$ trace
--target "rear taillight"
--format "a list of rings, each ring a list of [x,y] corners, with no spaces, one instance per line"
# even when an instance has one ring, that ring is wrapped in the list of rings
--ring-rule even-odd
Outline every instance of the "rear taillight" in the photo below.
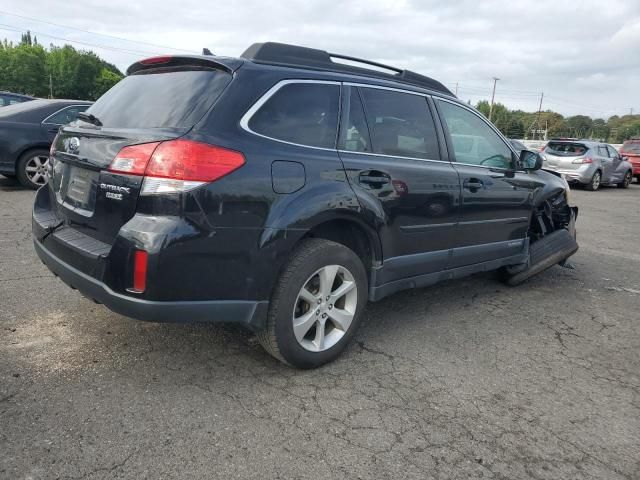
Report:
[[[148,258],[148,253],[143,250],[136,250],[134,253],[133,285],[133,291],[137,293],[141,293],[145,291],[146,287],[147,270]]]
[[[140,176],[144,175],[146,169],[150,158],[156,148],[159,144],[159,142],[150,143],[128,146],[121,149],[111,163],[108,170],[113,173],[121,173]]]
[[[239,152],[203,143],[187,140],[178,139],[172,141],[143,144],[124,147],[113,160],[109,168],[109,172],[141,176],[145,177],[142,188],[141,194],[155,194],[184,192],[203,184],[215,181],[241,167],[245,163],[244,156]]]
[[[572,161],[573,164],[589,164],[593,163],[593,159],[590,157],[587,156],[583,157],[577,158]]]

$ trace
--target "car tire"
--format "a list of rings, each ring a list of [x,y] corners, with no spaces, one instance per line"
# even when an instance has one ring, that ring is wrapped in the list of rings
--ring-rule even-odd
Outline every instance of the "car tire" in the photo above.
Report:
[[[625,189],[628,188],[632,180],[632,173],[629,171],[627,171],[624,176],[623,181],[617,184],[617,187]]]
[[[294,252],[283,269],[271,298],[266,328],[257,334],[258,340],[268,353],[277,359],[294,367],[305,369],[316,368],[337,358],[355,334],[368,297],[368,284],[366,271],[360,258],[350,249],[341,244],[323,239],[310,238],[304,240]]]
[[[46,184],[48,179],[46,175],[48,166],[49,150],[45,149],[32,149],[22,154],[19,159],[16,166],[16,176],[19,182],[24,186],[35,190]]]
[[[596,171],[593,176],[589,183],[585,185],[585,188],[590,191],[596,191],[600,188],[602,177],[600,171]]]

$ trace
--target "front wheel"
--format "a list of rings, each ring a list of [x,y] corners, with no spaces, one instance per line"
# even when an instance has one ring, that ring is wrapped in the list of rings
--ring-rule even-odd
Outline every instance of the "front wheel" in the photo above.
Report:
[[[338,357],[352,338],[359,324],[361,315],[366,303],[368,286],[366,271],[359,257],[351,249],[326,239],[306,239],[295,251],[282,272],[271,299],[266,328],[257,335],[259,342],[270,354],[279,360],[298,368],[314,368],[331,361]]]
[[[621,188],[625,189],[628,188],[628,187],[632,180],[632,173],[629,171],[627,171],[622,181],[623,182],[618,183],[616,187]]]
[[[601,182],[601,173],[598,171],[596,171],[593,176],[589,183],[586,185],[586,189],[590,191],[595,191],[599,189]]]

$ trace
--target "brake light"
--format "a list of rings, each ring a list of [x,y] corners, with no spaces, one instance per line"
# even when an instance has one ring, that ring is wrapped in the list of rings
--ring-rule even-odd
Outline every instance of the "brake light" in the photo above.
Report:
[[[239,152],[208,144],[188,140],[179,139],[170,141],[142,144],[125,147],[116,155],[108,170],[113,173],[120,173],[145,177],[141,193],[146,194],[177,193],[187,191],[200,185],[217,180],[241,167],[245,163],[244,156]]]
[[[573,164],[589,164],[593,163],[593,159],[590,157],[586,156],[584,157],[578,158],[572,161]]]
[[[147,269],[148,257],[148,253],[143,250],[136,250],[134,253],[134,261],[133,284],[133,290],[137,293],[141,293],[145,291],[146,287]]]
[[[151,143],[128,146],[121,149],[111,163],[108,170],[113,173],[121,173],[133,175],[144,175],[149,159],[160,142]]]
[[[174,57],[170,56],[157,56],[155,57],[151,57],[140,61],[141,64],[146,65],[162,64],[167,63]]]

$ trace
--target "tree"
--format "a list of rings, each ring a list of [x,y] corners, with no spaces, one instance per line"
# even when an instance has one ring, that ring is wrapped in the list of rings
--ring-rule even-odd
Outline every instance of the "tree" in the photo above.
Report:
[[[52,45],[47,49],[37,43],[37,39],[28,32],[22,35],[20,43],[16,45],[6,40],[0,43],[0,90],[5,90],[45,97],[49,96],[49,78],[52,80],[54,98],[65,98],[95,100],[123,77],[122,73],[113,65],[101,59],[93,52],[77,50],[69,45],[59,47]]]

